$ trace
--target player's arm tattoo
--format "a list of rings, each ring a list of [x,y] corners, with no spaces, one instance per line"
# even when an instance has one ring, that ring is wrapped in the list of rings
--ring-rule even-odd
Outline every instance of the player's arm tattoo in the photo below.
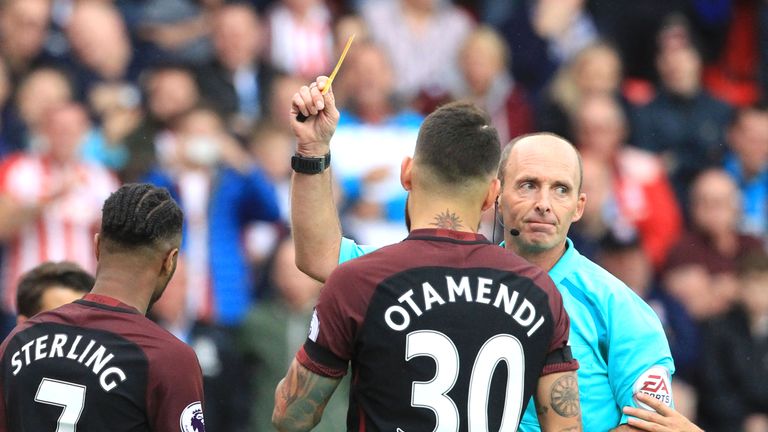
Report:
[[[535,399],[537,416],[543,432],[553,431],[558,432],[582,432],[581,411],[576,373],[572,371],[549,374],[540,377]]]
[[[575,374],[566,374],[555,381],[550,388],[552,408],[561,416],[566,417],[573,417],[581,413],[580,404],[577,381]]]
[[[279,432],[290,432],[309,431],[320,421],[324,408],[338,385],[339,379],[329,378],[318,375],[308,370],[294,359],[285,378],[279,383],[275,393],[275,404],[272,421]]]
[[[454,230],[460,230],[463,226],[461,218],[453,212],[446,208],[446,211],[439,214],[434,217],[434,221],[431,225],[440,228]]]

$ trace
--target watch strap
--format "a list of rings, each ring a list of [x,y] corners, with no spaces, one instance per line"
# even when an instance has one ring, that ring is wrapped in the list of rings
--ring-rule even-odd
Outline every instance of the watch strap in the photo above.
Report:
[[[329,167],[331,159],[330,152],[325,155],[320,157],[308,157],[298,154],[294,154],[291,159],[291,167],[295,172],[307,174],[319,174]]]

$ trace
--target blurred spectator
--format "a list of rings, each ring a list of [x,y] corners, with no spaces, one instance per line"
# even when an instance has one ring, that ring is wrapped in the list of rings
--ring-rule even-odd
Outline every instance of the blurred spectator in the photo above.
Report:
[[[50,62],[52,58],[45,52],[44,47],[48,34],[51,12],[51,0],[6,0],[0,3],[0,55],[9,67],[11,80],[14,85],[18,84],[27,72],[33,68]]]
[[[637,237],[621,238],[609,232],[599,243],[598,263],[615,276],[624,282],[651,306],[657,314],[664,328],[675,363],[676,370],[673,382],[674,390],[679,386],[684,387],[681,391],[687,396],[692,390],[687,383],[692,382],[697,365],[700,360],[698,326],[687,313],[681,304],[662,291],[658,285],[653,267]],[[689,418],[695,417],[695,400],[690,399],[682,401],[678,392],[674,391],[676,409],[682,412],[682,405],[686,406],[685,416]]]
[[[756,36],[758,32],[760,10],[766,3],[749,0],[733,0],[717,2],[698,0],[693,2],[698,11],[700,26],[708,33],[716,35],[715,42],[718,47],[715,59],[705,68],[703,80],[706,86],[714,96],[736,106],[747,106],[758,101],[760,94],[758,79],[759,73],[759,62],[760,40]]]
[[[368,25],[372,39],[381,46],[393,65],[395,81],[395,92],[408,104],[420,95],[425,113],[431,112],[434,107],[429,101],[440,100],[457,91],[461,83],[457,60],[460,46],[472,29],[473,23],[467,14],[453,5],[450,0],[396,0],[370,2],[363,6],[362,14]]]
[[[613,208],[602,208],[602,214],[606,223],[616,235],[632,235],[632,231],[636,231],[644,250],[654,267],[660,268],[670,247],[676,243],[682,231],[681,212],[661,161],[651,153],[624,145],[627,134],[626,119],[620,106],[610,94],[591,95],[581,103],[576,120],[577,144],[584,158],[597,158],[607,166],[608,176],[607,181],[611,188],[611,198],[607,201]]]
[[[174,137],[169,127],[175,120],[198,104],[200,96],[193,73],[185,66],[169,64],[159,66],[147,71],[142,79],[146,100],[147,114],[136,129],[124,139],[129,155],[129,159],[121,174],[124,181],[133,182],[140,180],[157,163],[166,169],[173,159]]]
[[[249,312],[241,331],[240,344],[248,361],[254,369],[253,398],[251,413],[251,431],[272,431],[271,418],[274,401],[275,389],[293,358],[295,351],[305,342],[314,305],[322,285],[300,271],[295,264],[295,251],[291,237],[284,237],[278,244],[268,265],[266,282],[272,293],[272,298],[258,304]],[[332,432],[346,430],[346,418],[349,378],[346,378],[341,384],[325,408],[323,418],[313,431]]]
[[[261,123],[254,129],[249,145],[249,150],[255,161],[276,188],[280,202],[281,216],[282,220],[287,223],[290,213],[289,208],[290,204],[289,193],[290,181],[292,172],[290,160],[294,149],[294,136],[274,124],[265,121]]]
[[[200,64],[210,60],[212,49],[208,36],[210,32],[209,12],[203,7],[207,6],[215,8],[222,1],[168,0],[143,0],[138,14],[136,31],[140,40],[150,45],[143,51],[143,55],[151,60],[167,59],[187,63]]]
[[[499,28],[511,50],[514,61],[511,65],[513,76],[537,99],[541,91],[549,82],[559,67],[572,59],[578,52],[596,39],[597,34],[591,17],[585,8],[585,0],[526,0],[518,2],[510,18]]]
[[[349,54],[351,57],[359,45],[370,43],[372,42],[366,22],[360,15],[346,15],[337,20],[334,27],[334,57],[339,58],[343,51],[349,38],[355,34],[354,47]],[[359,77],[352,77],[349,73],[345,72],[339,75],[333,83],[333,90],[337,106],[342,108],[346,107],[348,96],[350,92],[347,88],[347,82],[356,80]],[[301,87],[303,83],[293,89]],[[345,71],[348,66],[344,66]]]
[[[724,171],[717,169],[709,169],[704,171],[697,177],[692,185],[690,198],[691,230],[670,250],[664,274],[664,285],[669,294],[680,301],[694,318],[701,321],[729,311],[738,293],[738,284],[736,278],[736,262],[744,255],[763,248],[760,239],[739,233],[737,229],[741,214],[740,196],[737,186],[731,177]]]
[[[7,67],[4,62],[0,59],[0,161],[9,153],[15,150],[19,150],[18,143],[14,143],[11,136],[7,131],[7,122],[9,121],[12,109],[9,102],[12,89]]]
[[[738,185],[742,196],[742,218],[740,226],[741,232],[758,236],[768,236],[768,109],[756,106],[739,110],[728,132],[728,143],[732,153],[726,157],[724,168],[731,174]]]
[[[533,131],[533,117],[525,91],[516,84],[508,71],[509,53],[504,41],[492,28],[484,26],[473,31],[461,47],[459,60],[466,87],[458,96],[469,99],[490,114],[493,124],[499,134],[500,141],[504,146],[512,138]]]
[[[597,260],[600,247],[599,243],[601,239],[610,234],[617,235],[623,239],[637,236],[636,230],[631,226],[621,225],[627,223],[624,219],[616,217],[618,210],[613,183],[613,168],[601,158],[589,155],[582,155],[582,162],[583,171],[582,192],[588,196],[582,218],[577,223],[573,224],[569,237],[581,253],[593,261]]]
[[[290,124],[291,118],[290,114],[292,97],[297,89],[308,83],[299,77],[290,75],[277,75],[272,84],[272,90],[269,96],[268,122],[276,126],[289,133],[292,133]]]
[[[356,42],[370,42],[370,37],[368,27],[366,22],[361,16],[354,14],[350,14],[338,18],[334,27],[334,57],[340,56],[350,36],[354,34]]]
[[[95,281],[93,276],[74,263],[70,262],[45,262],[33,268],[21,276],[17,290],[17,324],[21,324],[38,313],[55,309],[79,299],[92,290]]]
[[[125,137],[138,123],[138,113],[135,109],[139,102],[138,89],[135,85],[142,65],[140,57],[134,54],[126,27],[118,9],[111,4],[96,0],[83,0],[74,4],[66,22],[66,33],[73,56],[69,59],[71,74],[75,81],[75,90],[79,99],[90,103],[92,111],[103,124],[105,131],[91,134],[83,149],[86,159],[100,162],[112,169],[121,169],[127,161],[128,153],[122,142]]]
[[[73,95],[71,84],[67,76],[59,69],[44,67],[32,71],[23,78],[16,93],[14,110],[10,115],[10,124],[3,125],[12,129],[11,134],[13,140],[13,147],[20,150],[24,150],[37,147],[35,140],[40,131],[41,124],[45,114],[53,108],[72,101]]]
[[[230,332],[190,316],[187,306],[187,286],[185,282],[186,264],[180,258],[176,273],[161,297],[153,306],[149,313],[150,318],[194,349],[202,370],[205,404],[205,430],[236,432],[244,432],[249,430],[244,419],[248,417],[249,404],[246,372],[241,354],[237,347],[235,338]]]
[[[272,67],[263,61],[262,56],[266,43],[266,34],[256,13],[252,8],[244,4],[232,4],[224,6],[218,10],[213,18],[213,40],[215,51],[215,60],[199,71],[198,80],[204,98],[213,105],[227,120],[229,127],[241,136],[245,136],[259,118],[263,117],[268,110],[268,102],[271,91],[271,83],[275,73]]]
[[[116,179],[105,168],[83,162],[80,156],[80,148],[90,126],[87,112],[78,104],[66,104],[50,110],[43,117],[41,127],[41,149],[34,153],[17,153],[6,160],[0,167],[0,235],[9,248],[4,256],[4,286],[2,304],[5,311],[14,311],[16,282],[22,273],[45,261],[73,261],[89,271],[95,270],[94,235],[98,227],[102,202],[118,187]]]
[[[283,233],[285,227],[290,225],[290,188],[292,171],[290,161],[294,151],[294,135],[274,124],[266,122],[262,122],[256,127],[249,143],[249,150],[257,165],[261,167],[275,188],[280,210],[280,219],[279,223],[256,221],[249,226],[245,240],[246,246],[251,262],[260,264],[274,248],[279,236]]]
[[[643,1],[631,0],[588,0],[589,8],[593,16],[599,32],[604,38],[614,42],[623,60],[625,77],[648,81],[652,80],[656,77],[655,61],[657,50],[657,35],[659,30],[664,24],[665,18],[673,14],[679,14],[690,11],[692,4],[721,4],[731,1],[687,0],[647,0]]]
[[[181,117],[176,128],[178,136],[173,148],[175,163],[172,169],[158,167],[147,175],[146,180],[159,186],[168,188],[185,212],[185,237],[181,248],[185,261],[188,302],[193,317],[211,320],[226,327],[236,326],[240,323],[251,301],[252,282],[242,238],[246,224],[256,220],[276,221],[280,216],[274,188],[261,170],[255,166],[236,140],[227,134],[222,119],[212,110],[198,107]]]
[[[128,162],[128,150],[124,142],[129,134],[137,128],[142,118],[142,111],[140,105],[140,95],[137,88],[131,84],[117,82],[119,83],[104,83],[96,85],[89,94],[89,107],[100,123],[99,133],[86,143],[83,150],[86,159],[97,161],[114,170],[122,170]]]
[[[541,96],[539,105],[536,113],[536,129],[556,133],[570,140],[575,140],[575,133],[572,122],[577,116],[580,105],[585,99],[593,95],[609,95],[620,99],[620,89],[622,77],[622,69],[621,60],[614,47],[602,40],[589,45],[579,52],[567,63],[560,68],[550,84]]]
[[[715,99],[701,86],[701,56],[691,40],[686,25],[678,21],[672,21],[660,32],[657,68],[661,81],[657,96],[646,106],[639,108],[633,126],[633,144],[663,156],[666,162],[680,202],[685,202],[689,185],[698,172],[707,167],[719,165],[723,154],[726,130],[732,114],[731,107]]]
[[[340,127],[355,125],[408,126],[418,126],[421,122],[422,116],[409,109],[395,94],[396,76],[389,58],[385,52],[380,46],[370,42],[356,44],[353,52],[350,56],[343,81],[348,93],[346,102],[343,108],[344,114],[340,121]]]
[[[331,53],[333,45],[333,35],[331,25],[331,13],[323,0],[281,0],[275,3],[268,16],[268,23],[271,43],[269,48],[272,64],[285,73],[298,75],[308,79],[323,74],[329,74],[332,66]]]
[[[515,10],[518,3],[526,0],[510,0],[501,2],[493,0],[480,0],[478,6],[478,13],[481,21],[498,29],[510,16]]]
[[[384,244],[396,241],[404,235],[404,211],[407,194],[400,185],[399,174],[403,155],[412,154],[422,117],[399,103],[395,91],[395,75],[384,51],[373,43],[363,43],[355,46],[344,76],[344,85],[348,92],[348,99],[334,137],[334,171],[340,182],[345,197],[346,215],[344,220],[350,231],[367,243]]]
[[[706,328],[703,346],[705,350],[702,360],[702,369],[707,372],[701,376],[701,407],[702,425],[707,431],[718,432],[744,431],[753,432],[768,430],[768,257],[763,251],[742,257],[739,261],[739,277],[738,306],[726,315],[711,322]]]
[[[118,10],[111,3],[95,0],[81,0],[74,4],[72,12],[66,25],[66,34],[74,56],[70,60],[80,100],[87,100],[96,86],[103,83],[135,83],[140,72],[142,58],[133,54],[130,38],[123,20]]]

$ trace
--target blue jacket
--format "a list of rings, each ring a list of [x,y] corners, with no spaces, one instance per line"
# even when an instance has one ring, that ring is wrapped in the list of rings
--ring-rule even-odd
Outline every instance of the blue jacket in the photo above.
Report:
[[[280,213],[275,188],[259,168],[254,167],[245,175],[231,168],[222,166],[217,171],[212,182],[208,206],[208,214],[209,258],[211,281],[213,289],[213,303],[214,317],[218,323],[225,325],[237,325],[244,317],[252,301],[252,277],[242,244],[243,229],[251,222],[259,220],[264,221],[275,221],[279,219]],[[168,188],[175,200],[184,208],[177,185],[168,174],[158,170],[151,171],[145,180],[156,185]]]

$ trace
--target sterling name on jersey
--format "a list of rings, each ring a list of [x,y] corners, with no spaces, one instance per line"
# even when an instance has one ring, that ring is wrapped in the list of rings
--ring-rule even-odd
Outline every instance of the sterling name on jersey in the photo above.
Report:
[[[160,431],[205,432],[202,405],[202,376],[193,350],[130,307],[106,296],[89,295],[84,299],[49,312],[39,314],[15,329],[0,348],[2,360],[0,415],[0,432],[87,431],[133,432]]]
[[[314,373],[330,377],[342,377],[351,361],[353,374],[347,425],[349,431],[419,431],[516,430],[520,418],[541,375],[578,369],[567,345],[569,322],[560,295],[546,273],[529,264],[513,253],[492,245],[481,235],[444,230],[414,230],[405,241],[382,249],[338,267],[326,282],[313,317],[307,341],[297,355],[297,360]]]

